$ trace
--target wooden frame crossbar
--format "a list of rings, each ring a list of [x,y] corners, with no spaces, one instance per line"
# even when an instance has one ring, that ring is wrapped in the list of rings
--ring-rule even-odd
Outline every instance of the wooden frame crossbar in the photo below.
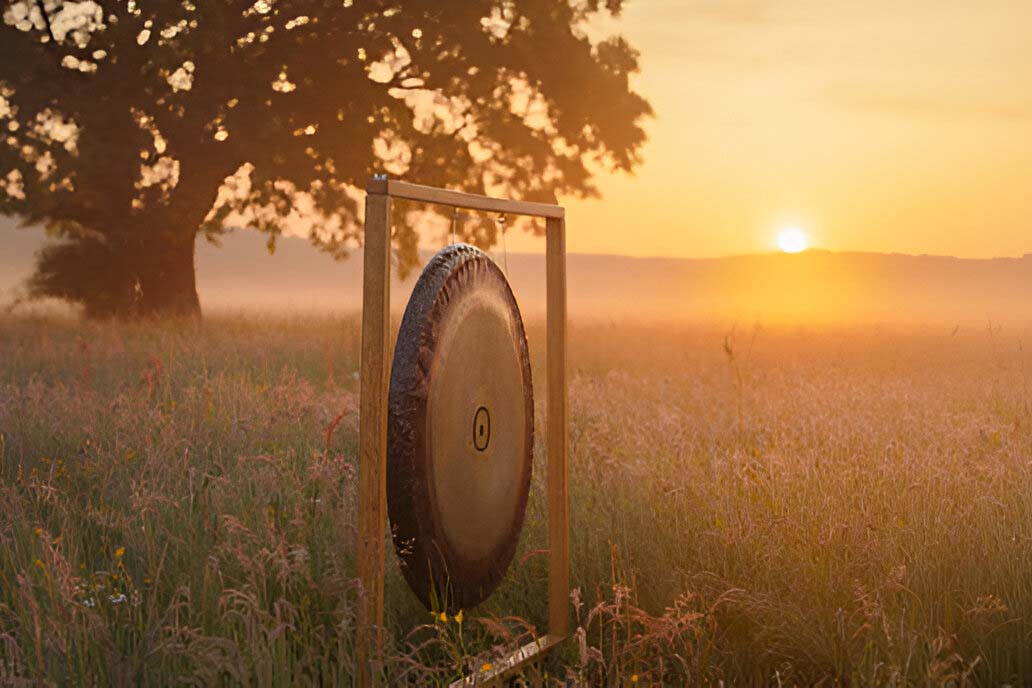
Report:
[[[367,194],[388,196],[393,198],[480,211],[556,219],[565,219],[565,209],[561,206],[534,202],[518,201],[444,189],[395,180],[375,178],[367,184]]]
[[[386,514],[387,406],[392,355],[390,337],[391,200],[398,199],[489,212],[546,218],[546,251],[547,483],[549,562],[549,617],[547,637],[522,648],[496,665],[507,673],[544,654],[569,634],[569,534],[567,450],[568,446],[566,249],[565,244],[565,211],[561,206],[504,199],[437,188],[374,177],[367,186],[365,225],[360,394],[360,439],[358,572],[362,590],[358,619],[359,626],[358,651],[359,686],[366,687],[376,684],[382,667]],[[503,671],[470,678],[479,685],[503,678]]]

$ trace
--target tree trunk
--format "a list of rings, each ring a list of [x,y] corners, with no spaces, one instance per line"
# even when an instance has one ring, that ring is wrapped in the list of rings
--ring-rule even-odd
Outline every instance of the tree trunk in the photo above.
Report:
[[[199,318],[201,314],[200,304],[196,288],[195,269],[195,234],[191,231],[187,237],[176,237],[173,241],[165,234],[166,241],[147,242],[137,259],[137,311],[140,316],[147,317],[165,316]],[[159,231],[157,237],[164,236]]]

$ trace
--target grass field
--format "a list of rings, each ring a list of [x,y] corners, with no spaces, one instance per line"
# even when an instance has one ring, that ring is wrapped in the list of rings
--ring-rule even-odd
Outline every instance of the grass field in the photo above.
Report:
[[[726,329],[573,324],[570,344],[572,573],[578,633],[541,671],[588,685],[813,685],[1028,684],[1032,679],[1032,364],[1027,329]],[[358,320],[214,317],[200,324],[101,325],[57,319],[0,319],[0,684],[351,684],[354,665]],[[469,667],[481,666],[546,619],[542,470],[537,472],[520,552],[502,589],[482,608],[442,622],[418,606],[390,559],[387,586],[390,655],[384,670],[392,682],[445,683]],[[541,326],[529,330],[536,371],[543,371]],[[543,373],[537,373],[538,421],[543,417]]]

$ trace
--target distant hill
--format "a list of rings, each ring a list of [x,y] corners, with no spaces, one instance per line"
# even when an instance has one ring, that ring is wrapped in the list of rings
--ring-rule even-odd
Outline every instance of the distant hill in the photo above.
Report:
[[[809,251],[799,255],[765,254],[709,259],[637,258],[618,256],[571,254],[568,258],[568,285],[571,314],[596,318],[674,319],[682,321],[797,322],[976,323],[1012,321],[1032,322],[1032,256],[983,260],[889,254]],[[198,242],[198,282],[202,303],[207,309],[296,310],[307,312],[356,311],[360,306],[362,260],[360,252],[338,263],[298,239],[283,239],[271,257],[261,235],[241,231],[226,237],[222,249]],[[493,253],[496,261],[506,269],[522,308],[530,318],[540,314],[544,305],[544,260],[542,255]],[[31,257],[41,240],[38,231],[4,231],[4,249],[0,256],[0,300],[10,296],[11,288],[31,271]],[[395,279],[391,297],[395,308],[402,309],[419,271],[402,281]]]

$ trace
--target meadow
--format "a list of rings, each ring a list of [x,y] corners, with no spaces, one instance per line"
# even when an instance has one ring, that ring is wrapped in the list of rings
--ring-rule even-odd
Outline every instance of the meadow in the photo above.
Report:
[[[1028,329],[999,327],[725,327],[573,322],[570,333],[571,610],[578,633],[527,679],[581,685],[1018,685],[1032,682],[1032,360]],[[199,323],[86,323],[59,317],[0,318],[0,685],[352,684],[355,662],[358,318],[214,315]],[[546,625],[543,470],[537,470],[520,551],[500,591],[483,607],[446,620],[419,607],[390,558],[387,567],[388,652],[382,671],[392,684],[443,685]],[[530,323],[539,424],[544,416],[543,327]]]

